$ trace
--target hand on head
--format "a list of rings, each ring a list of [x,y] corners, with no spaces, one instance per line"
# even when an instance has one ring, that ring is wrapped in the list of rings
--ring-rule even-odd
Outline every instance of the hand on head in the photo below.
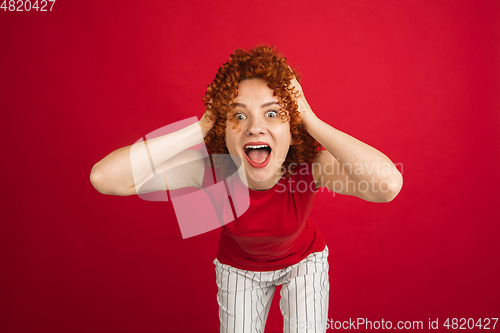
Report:
[[[209,130],[214,126],[216,119],[216,115],[211,110],[207,109],[206,109],[200,121],[201,126],[202,126],[208,129]],[[210,100],[209,103],[210,105],[212,102],[212,100]]]
[[[315,115],[314,114],[305,97],[301,86],[296,77],[294,76],[290,83],[291,89],[292,94],[298,106],[298,110],[303,121],[306,116],[313,114],[311,115]]]

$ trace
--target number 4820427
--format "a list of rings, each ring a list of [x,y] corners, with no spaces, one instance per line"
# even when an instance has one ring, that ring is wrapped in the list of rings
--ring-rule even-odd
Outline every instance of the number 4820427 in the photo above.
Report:
[[[4,0],[0,8],[6,11],[52,11],[53,6],[56,0],[16,0]]]

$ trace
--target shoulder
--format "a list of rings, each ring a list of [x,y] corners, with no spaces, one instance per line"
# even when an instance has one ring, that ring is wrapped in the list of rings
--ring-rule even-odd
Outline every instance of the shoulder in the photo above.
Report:
[[[290,176],[287,181],[289,184],[290,188],[297,188],[302,194],[307,188],[307,192],[314,192],[316,189],[316,182],[314,176],[314,162],[302,162],[304,163],[297,164],[293,171],[290,172]]]
[[[295,170],[294,168],[293,172],[290,172],[292,176],[298,176],[302,177],[313,174],[313,170],[312,170],[314,162],[305,162],[301,163],[295,164]]]

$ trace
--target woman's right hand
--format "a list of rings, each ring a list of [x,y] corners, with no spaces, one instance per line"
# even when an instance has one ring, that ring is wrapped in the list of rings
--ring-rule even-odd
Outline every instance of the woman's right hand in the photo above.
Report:
[[[199,122],[200,126],[201,129],[203,133],[203,137],[205,137],[212,128],[214,126],[216,119],[216,115],[212,112],[214,111],[206,110]]]

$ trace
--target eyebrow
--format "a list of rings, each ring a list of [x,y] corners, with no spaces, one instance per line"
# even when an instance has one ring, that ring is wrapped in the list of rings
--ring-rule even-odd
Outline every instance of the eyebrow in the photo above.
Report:
[[[276,101],[271,101],[273,102],[268,102],[261,105],[261,108],[263,108],[273,105],[278,105],[280,104]],[[231,104],[230,106],[234,105],[236,107],[238,106],[246,108],[246,105],[242,103],[233,103],[235,104]]]

